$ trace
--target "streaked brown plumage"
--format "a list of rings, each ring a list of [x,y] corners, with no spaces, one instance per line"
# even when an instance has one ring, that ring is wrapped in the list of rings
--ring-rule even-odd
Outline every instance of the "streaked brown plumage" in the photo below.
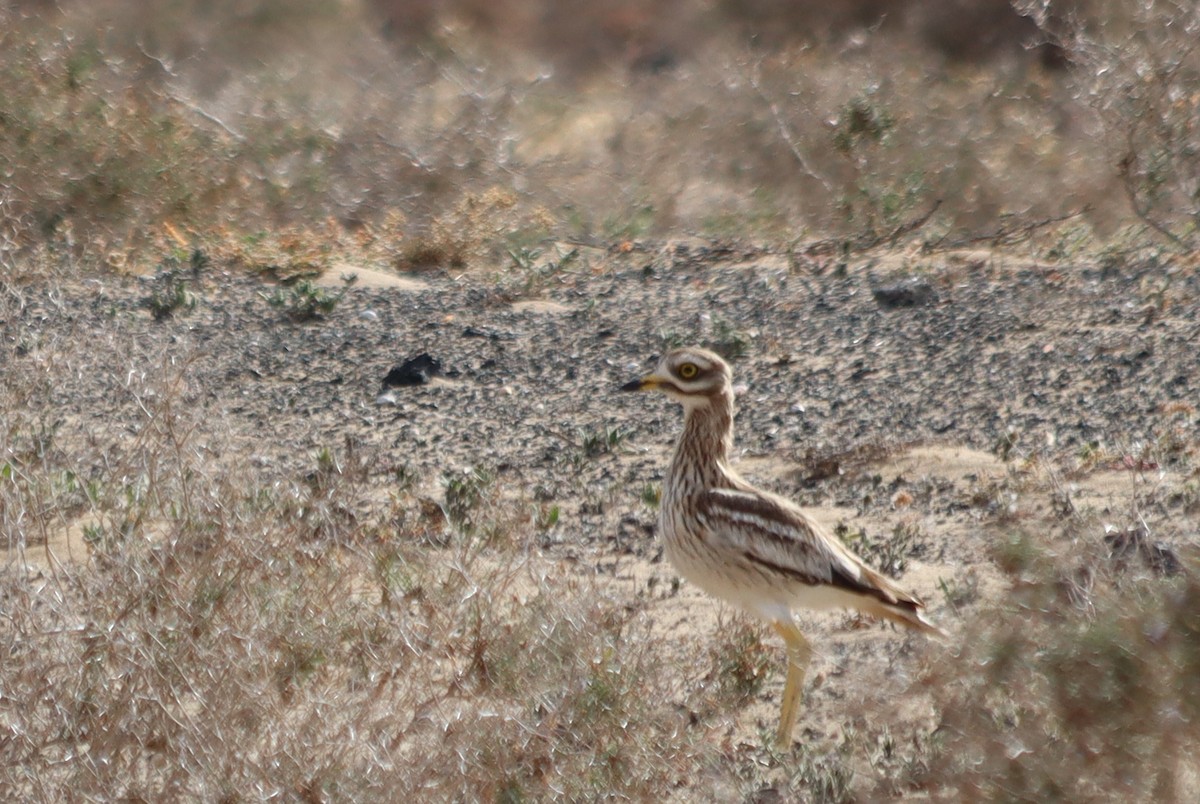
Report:
[[[788,646],[789,664],[777,742],[787,744],[796,718],[811,648],[795,624],[791,612],[796,608],[852,608],[929,633],[943,634],[922,616],[923,603],[865,564],[840,542],[789,500],[753,487],[731,469],[728,462],[733,440],[734,401],[730,368],[717,354],[698,348],[683,348],[665,354],[655,371],[622,387],[624,391],[659,390],[683,404],[686,419],[663,485],[659,524],[667,557],[683,576],[706,591],[768,621]]]

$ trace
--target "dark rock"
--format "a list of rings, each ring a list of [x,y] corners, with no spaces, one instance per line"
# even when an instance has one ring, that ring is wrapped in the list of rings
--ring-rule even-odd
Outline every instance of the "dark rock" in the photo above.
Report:
[[[936,291],[928,281],[918,278],[908,278],[892,285],[872,289],[872,294],[877,303],[884,309],[890,309],[928,306],[938,303],[938,297]]]
[[[383,381],[383,386],[388,387],[413,386],[427,384],[434,377],[443,374],[443,367],[441,361],[427,353],[422,353],[389,370]]]

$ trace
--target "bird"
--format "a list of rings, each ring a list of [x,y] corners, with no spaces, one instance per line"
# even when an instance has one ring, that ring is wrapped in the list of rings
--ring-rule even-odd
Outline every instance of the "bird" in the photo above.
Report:
[[[766,621],[786,646],[788,665],[775,744],[787,747],[797,718],[812,647],[793,619],[795,609],[851,608],[943,639],[946,633],[924,616],[924,603],[873,569],[797,505],[783,497],[757,488],[742,478],[729,465],[733,446],[735,405],[731,368],[719,355],[707,349],[688,347],[667,351],[652,372],[621,386],[621,392],[660,391],[684,407],[684,424],[666,472],[660,500],[659,527],[665,555],[681,576],[706,592]]]

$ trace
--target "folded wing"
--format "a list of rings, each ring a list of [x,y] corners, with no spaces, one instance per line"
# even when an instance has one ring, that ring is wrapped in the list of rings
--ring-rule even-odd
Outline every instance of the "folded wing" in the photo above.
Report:
[[[857,607],[867,612],[923,631],[940,634],[940,629],[923,619],[921,601],[866,565],[838,540],[787,500],[748,487],[744,489],[709,489],[699,494],[696,501],[698,514],[710,537],[723,543],[721,547],[738,553],[749,561],[763,565],[778,574],[794,578],[796,582],[812,586],[829,585],[855,596]]]

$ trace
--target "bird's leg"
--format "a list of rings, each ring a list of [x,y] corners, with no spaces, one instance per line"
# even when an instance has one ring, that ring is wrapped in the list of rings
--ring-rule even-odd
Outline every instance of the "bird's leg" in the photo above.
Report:
[[[792,731],[799,711],[799,705],[803,696],[803,689],[806,672],[812,653],[811,646],[794,622],[790,619],[772,622],[772,626],[786,644],[788,659],[788,668],[782,702],[781,718],[776,738],[777,747],[784,748],[790,745]]]

